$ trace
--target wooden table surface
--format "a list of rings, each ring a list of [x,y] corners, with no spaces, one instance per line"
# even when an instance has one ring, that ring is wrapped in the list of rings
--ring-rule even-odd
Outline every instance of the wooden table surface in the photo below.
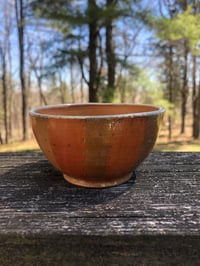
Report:
[[[136,172],[128,182],[118,186],[104,189],[90,189],[78,187],[67,183],[59,172],[52,167],[40,152],[27,152],[22,153],[0,153],[0,265],[41,265],[123,265],[159,265],[199,265],[200,257],[200,153],[190,153],[154,152],[137,168]],[[23,257],[25,259],[16,260]]]

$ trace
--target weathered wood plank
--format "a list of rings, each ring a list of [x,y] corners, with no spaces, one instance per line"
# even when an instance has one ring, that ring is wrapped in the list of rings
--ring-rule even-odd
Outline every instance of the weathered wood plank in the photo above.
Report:
[[[17,153],[6,154],[1,153],[0,158],[0,215],[1,233],[19,233],[26,234],[26,232],[55,233],[70,234],[75,233],[88,234],[104,235],[114,234],[117,230],[119,234],[132,234],[136,235],[141,234],[183,234],[194,235],[199,232],[200,220],[200,153],[152,153],[149,157],[136,171],[136,180],[134,177],[128,182],[119,186],[105,189],[87,189],[74,186],[66,182],[63,178],[61,174],[52,167],[50,165],[41,153]]]
[[[199,265],[200,257],[200,153],[152,153],[136,171],[136,175],[126,183],[116,187],[101,189],[87,189],[74,186],[66,182],[60,173],[51,166],[40,152],[33,152],[29,153],[0,153],[0,265],[71,265],[154,265]]]
[[[28,265],[52,266],[59,265],[64,266],[68,265],[73,266],[89,266],[93,265],[98,266],[107,265],[111,266],[122,265],[136,266],[140,265],[149,266],[167,266],[171,265],[198,266],[200,257],[199,254],[199,238],[192,236],[188,237],[164,236],[137,236],[134,238],[130,237],[106,236],[68,236],[67,238],[64,236],[52,236],[47,239],[46,237],[40,237],[36,238],[26,237],[22,239],[15,237],[5,237],[0,239],[0,265],[6,266],[11,265],[19,266]]]

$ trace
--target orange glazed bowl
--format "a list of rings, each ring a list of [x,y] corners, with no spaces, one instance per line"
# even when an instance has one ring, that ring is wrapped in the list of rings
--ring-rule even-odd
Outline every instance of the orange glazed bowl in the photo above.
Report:
[[[163,108],[150,105],[116,104],[89,103],[87,104],[66,104],[34,108],[30,111],[30,115],[33,132],[40,147],[43,152],[52,165],[62,172],[66,180],[74,184],[86,187],[105,187],[117,185],[126,181],[131,177],[133,171],[148,155],[152,149],[156,141],[164,112]]]

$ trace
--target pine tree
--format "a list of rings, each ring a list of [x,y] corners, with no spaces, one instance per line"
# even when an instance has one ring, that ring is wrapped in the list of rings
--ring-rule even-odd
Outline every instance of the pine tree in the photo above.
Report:
[[[188,98],[189,91],[188,76],[188,62],[189,54],[195,55],[199,54],[198,53],[197,47],[200,40],[200,14],[194,14],[193,11],[192,6],[188,5],[187,1],[183,1],[179,3],[179,6],[182,10],[173,17],[169,18],[156,18],[154,21],[154,27],[157,31],[157,36],[162,41],[168,42],[170,45],[174,45],[178,48],[177,52],[182,54],[182,84],[181,95],[182,99],[181,108],[181,133],[184,133],[185,128],[186,107]],[[193,95],[197,93],[195,87],[194,87]],[[193,86],[195,86],[195,81],[193,81]],[[193,72],[193,76],[195,80],[195,78]]]

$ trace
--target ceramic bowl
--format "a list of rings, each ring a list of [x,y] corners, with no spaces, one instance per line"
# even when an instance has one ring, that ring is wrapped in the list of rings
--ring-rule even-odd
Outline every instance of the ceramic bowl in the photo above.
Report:
[[[66,104],[34,108],[30,111],[30,115],[33,132],[40,147],[43,152],[52,165],[62,172],[66,180],[74,184],[87,187],[104,187],[113,186],[127,181],[132,175],[133,170],[148,156],[154,145],[157,137],[164,112],[163,108],[150,105],[118,104],[107,104],[90,103],[86,104]]]

